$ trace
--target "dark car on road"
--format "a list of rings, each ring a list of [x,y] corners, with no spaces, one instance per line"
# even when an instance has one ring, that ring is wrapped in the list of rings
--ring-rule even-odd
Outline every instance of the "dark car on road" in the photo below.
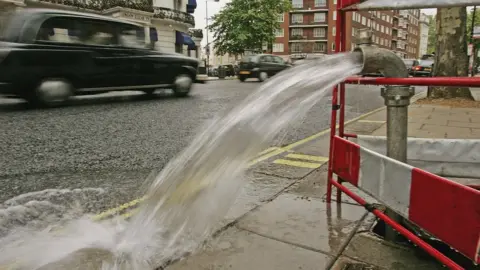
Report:
[[[187,96],[196,78],[199,60],[179,54],[163,53],[152,49],[152,44],[145,43],[145,30],[143,26],[104,16],[58,10],[38,9],[24,9],[24,10],[2,15],[3,22],[8,15],[8,23],[0,25],[0,94],[22,98],[37,105],[52,106],[63,104],[73,95],[101,93],[118,90],[140,90],[150,94],[159,88],[171,88],[177,96]],[[156,41],[156,30],[151,29],[150,40]]]
[[[252,55],[246,56],[240,61],[238,75],[239,80],[242,82],[249,78],[256,78],[263,82],[268,78],[290,67],[290,65],[284,61],[281,57],[273,55],[267,54],[259,54],[257,55]]]
[[[419,77],[424,76],[428,77],[432,76],[432,72],[434,64],[434,60],[428,59],[424,59],[426,60],[420,60],[417,65],[416,65],[412,68],[411,75],[415,77]]]
[[[404,62],[407,69],[410,75],[412,75],[413,70],[413,66],[414,67],[418,65],[418,60],[414,59],[403,59],[403,63]]]

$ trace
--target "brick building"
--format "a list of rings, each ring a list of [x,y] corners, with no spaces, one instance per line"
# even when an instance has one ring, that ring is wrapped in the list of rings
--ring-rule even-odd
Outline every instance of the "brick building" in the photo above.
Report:
[[[336,20],[336,6],[337,0],[292,0],[293,11],[280,16],[281,27],[277,32],[276,41],[273,45],[273,53],[286,58],[293,58],[302,57],[308,54],[327,54],[335,52]],[[401,58],[416,58],[418,54],[420,37],[419,22],[420,14],[419,10],[403,10],[401,11],[371,11],[349,12],[346,19],[347,38],[346,49],[353,50],[356,40],[355,35],[358,29],[371,28],[374,32],[374,43],[380,47],[394,50]]]

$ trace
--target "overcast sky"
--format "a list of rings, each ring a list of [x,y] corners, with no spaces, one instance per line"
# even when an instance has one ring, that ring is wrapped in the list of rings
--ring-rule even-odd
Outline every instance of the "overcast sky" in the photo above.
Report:
[[[220,0],[220,2],[214,2],[214,0],[197,0],[197,8],[195,11],[195,29],[204,29],[206,25],[206,6],[208,6],[208,17],[212,16],[219,12],[225,5],[226,2],[230,2],[230,0]],[[432,15],[436,13],[436,9],[425,9],[421,11],[429,15]],[[209,32],[209,42],[213,42],[213,34]],[[202,42],[202,46],[205,46],[207,44],[205,36]]]

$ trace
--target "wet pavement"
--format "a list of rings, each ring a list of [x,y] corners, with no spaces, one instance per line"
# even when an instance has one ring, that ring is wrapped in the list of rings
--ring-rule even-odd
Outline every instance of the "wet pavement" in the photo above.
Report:
[[[8,99],[0,99],[0,125],[3,131],[0,141],[0,150],[2,154],[0,158],[0,202],[24,193],[39,191],[46,189],[101,188],[105,191],[101,201],[97,201],[97,207],[89,207],[88,211],[96,212],[129,201],[138,197],[145,179],[153,169],[159,170],[177,153],[186,146],[204,122],[236,105],[260,84],[256,82],[241,83],[235,80],[219,81],[196,85],[190,98],[174,98],[168,93],[160,92],[155,99],[147,99],[139,92],[115,92],[94,96],[86,96],[74,99],[69,106],[52,109],[29,109],[24,102]],[[330,100],[321,100],[302,122],[293,123],[285,132],[281,132],[273,144],[277,146],[289,144],[328,128],[330,116]],[[352,118],[383,105],[377,87],[353,86],[346,92],[350,103],[347,109],[347,118]]]

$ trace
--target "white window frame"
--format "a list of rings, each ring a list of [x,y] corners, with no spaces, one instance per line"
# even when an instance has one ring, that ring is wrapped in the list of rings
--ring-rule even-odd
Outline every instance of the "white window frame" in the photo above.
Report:
[[[292,14],[292,23],[303,23],[304,19],[303,21],[303,14]],[[299,19],[294,19],[297,18]]]
[[[291,32],[291,35],[294,36],[303,36],[303,29],[301,28],[293,28]],[[297,32],[299,33],[296,33]]]
[[[275,54],[276,53],[284,52],[285,48],[284,50],[284,44],[282,43],[274,43],[273,46],[272,50]]]
[[[318,27],[320,28],[314,28],[313,31],[313,37],[322,37],[322,38],[326,37],[326,29],[324,28]],[[323,34],[320,35],[318,34],[318,31]]]
[[[278,21],[279,22],[284,22],[285,20],[285,14],[283,13],[281,14],[279,14]]]
[[[322,12],[318,12],[314,13],[314,22],[326,22],[326,13]],[[321,16],[321,18],[319,18],[316,16]]]
[[[282,28],[278,28],[276,32],[276,37],[280,37],[278,38],[283,37],[284,37],[284,29]]]
[[[292,0],[292,7],[295,8],[303,8],[303,0]]]
[[[316,7],[323,7],[327,5],[326,2],[326,0],[315,0],[314,5]]]

